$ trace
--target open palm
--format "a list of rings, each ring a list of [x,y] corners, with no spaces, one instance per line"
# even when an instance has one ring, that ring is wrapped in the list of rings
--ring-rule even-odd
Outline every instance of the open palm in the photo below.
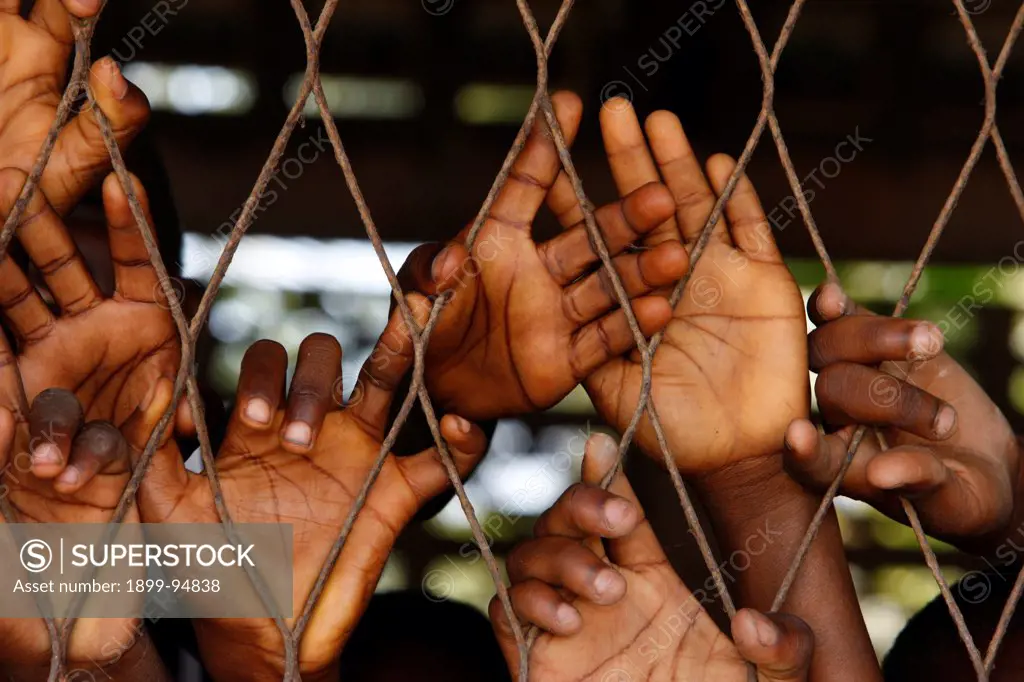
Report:
[[[465,231],[439,253],[439,245],[425,246],[413,253],[400,275],[411,289],[429,295],[450,290],[455,296],[443,312],[428,349],[426,381],[431,394],[445,407],[471,418],[484,419],[545,409],[558,402],[595,369],[635,345],[624,314],[612,295],[609,283],[599,274],[588,271],[588,238],[581,220],[550,241],[537,243],[531,233],[536,215],[559,174],[560,164],[556,148],[542,119],[538,119],[469,254],[465,249]],[[658,226],[672,214],[672,202],[668,189],[655,182],[598,211],[598,220],[606,230],[634,235],[633,239],[610,247],[633,304],[640,327],[648,334],[661,329],[671,313],[663,298],[648,294],[683,275],[686,265],[686,252],[678,243],[646,253],[621,253],[634,238]],[[568,141],[576,134],[582,108],[577,96],[559,92],[553,97],[556,114]]]
[[[653,365],[653,397],[676,461],[684,471],[700,474],[736,460],[779,452],[788,422],[807,413],[809,402],[803,302],[799,288],[781,258],[752,184],[743,176],[692,273],[688,288],[673,312]],[[616,99],[602,110],[601,119],[607,154],[620,194],[626,194],[647,183],[662,178],[675,198],[676,215],[640,240],[641,247],[658,248],[681,240],[691,251],[735,165],[729,158],[719,154],[708,161],[709,185],[675,115],[657,111],[646,122],[650,151],[632,108]],[[617,428],[624,429],[632,417],[640,395],[643,369],[636,351],[595,371],[584,383],[600,415]],[[555,190],[549,202],[567,224],[580,210],[564,187]],[[647,453],[660,452],[654,431],[645,415],[636,437]],[[625,238],[605,232],[609,242]]]
[[[336,408],[326,415],[311,448],[298,450],[283,439],[286,420],[284,389],[287,355],[281,345],[263,340],[250,348],[243,362],[238,404],[216,462],[226,504],[234,523],[293,525],[293,587],[294,623],[305,604],[359,492],[379,455],[394,386],[412,363],[412,343],[399,330],[402,322],[396,313],[383,337],[389,344],[390,362],[378,363],[381,353],[376,351],[364,368],[358,402],[341,411]],[[301,642],[300,669],[309,680],[330,675],[344,644],[367,605],[397,537],[421,506],[447,487],[448,479],[436,450],[432,449],[400,460],[389,454],[353,528]],[[205,662],[216,679],[279,680],[283,671],[283,644],[275,624],[269,619],[196,620]],[[140,492],[139,502],[143,520],[148,523],[218,523],[213,497],[206,477],[185,472],[172,440],[159,452]],[[332,397],[340,381],[341,350],[333,336],[313,335],[303,343],[288,400],[292,402],[312,393]],[[487,443],[481,430],[450,414],[440,425],[463,476],[482,455]],[[266,398],[271,405],[282,405],[268,422],[255,425],[246,415],[247,386],[256,381],[280,391],[280,396]],[[263,652],[265,660],[253,663],[253,651]],[[161,391],[165,405],[171,390],[169,383]]]

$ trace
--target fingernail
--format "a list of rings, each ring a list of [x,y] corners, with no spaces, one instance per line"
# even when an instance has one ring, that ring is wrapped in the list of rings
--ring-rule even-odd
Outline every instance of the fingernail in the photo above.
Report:
[[[69,466],[60,474],[56,480],[56,483],[63,486],[76,486],[80,478],[80,473],[77,468],[73,466]]]
[[[83,14],[87,14],[91,15],[99,10],[102,2],[102,0],[75,0],[74,3],[81,9]]]
[[[609,569],[605,569],[600,571],[594,581],[594,590],[599,597],[603,597],[609,594],[618,581],[618,574],[613,570]]]
[[[459,416],[455,416],[457,428],[461,433],[465,435],[470,433],[472,426],[469,421]]]
[[[956,412],[952,406],[948,405],[943,405],[939,409],[934,421],[933,427],[935,434],[939,437],[944,437],[950,434],[956,426]]]
[[[451,247],[446,247],[436,255],[432,263],[431,274],[432,278],[435,283],[440,283],[447,270],[448,262],[452,256],[452,251]]]
[[[604,506],[604,518],[608,529],[613,530],[619,527],[626,521],[632,510],[632,506],[626,500],[618,499],[608,501]]]
[[[580,621],[580,617],[575,608],[565,603],[561,603],[556,610],[556,619],[558,623],[567,628],[576,627]]]
[[[62,461],[62,457],[59,448],[53,444],[47,443],[39,446],[34,449],[31,456],[32,465],[59,465]]]
[[[114,97],[119,101],[123,100],[126,96],[129,89],[129,85],[117,64],[112,58],[103,58],[106,62],[104,66],[107,72],[106,83]]]
[[[293,444],[305,447],[310,447],[312,439],[312,431],[310,426],[302,422],[293,422],[286,427],[285,436],[285,440]]]
[[[938,355],[942,348],[943,344],[943,339],[942,334],[938,327],[930,323],[921,323],[912,330],[910,336],[910,341],[911,351],[919,357],[924,357],[929,358]]]
[[[754,621],[758,640],[763,647],[772,647],[776,645],[779,639],[779,635],[778,628],[766,617],[758,612],[750,611]]]
[[[271,408],[268,402],[261,398],[253,398],[248,401],[245,410],[245,414],[248,419],[254,423],[261,424],[269,424],[271,419]]]

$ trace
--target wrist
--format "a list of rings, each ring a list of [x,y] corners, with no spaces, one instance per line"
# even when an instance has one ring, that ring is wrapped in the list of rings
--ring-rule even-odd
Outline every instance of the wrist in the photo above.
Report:
[[[694,491],[715,518],[724,518],[734,522],[754,521],[803,501],[807,495],[805,490],[785,472],[781,452],[771,455],[741,460],[696,478],[693,482]]]

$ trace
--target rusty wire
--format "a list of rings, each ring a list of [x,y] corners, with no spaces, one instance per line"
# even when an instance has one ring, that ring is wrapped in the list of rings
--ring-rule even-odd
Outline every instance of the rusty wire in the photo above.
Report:
[[[194,368],[195,339],[205,324],[235,252],[255,218],[258,207],[311,95],[316,102],[338,163],[413,341],[415,361],[410,388],[329,554],[298,619],[291,629],[283,618],[274,618],[285,645],[284,680],[298,680],[298,646],[315,606],[390,451],[416,402],[420,402],[440,455],[495,585],[519,648],[521,681],[529,679],[529,650],[537,632],[524,633],[515,615],[498,567],[443,437],[424,381],[426,348],[448,296],[437,297],[422,329],[406,299],[365,200],[324,95],[319,72],[319,51],[339,0],[327,0],[314,26],[300,0],[290,0],[306,42],[306,70],[299,92],[223,250],[195,315],[189,321],[185,316],[111,130],[87,83],[91,40],[101,12],[89,20],[72,19],[76,46],[73,69],[52,126],[0,234],[0,258],[4,255],[42,176],[58,135],[68,121],[74,100],[84,91],[93,108],[116,175],[127,196],[182,342],[182,358],[174,385],[174,399],[154,430],[114,513],[110,526],[121,523],[132,505],[161,437],[182,397],[186,395],[196,422],[206,472],[220,519],[230,534],[233,526],[219,482]],[[539,114],[551,132],[561,163],[581,207],[591,247],[598,256],[635,339],[644,372],[638,405],[620,441],[617,464],[601,484],[607,487],[617,474],[643,416],[647,414],[682,507],[729,617],[736,609],[667,442],[651,393],[653,360],[664,334],[646,339],[640,329],[597,222],[553,110],[548,87],[548,59],[575,2],[564,0],[545,40],[527,0],[515,0],[537,57],[537,87],[530,109],[468,233],[465,247],[470,251]],[[735,1],[760,65],[763,82],[762,106],[753,130],[697,241],[691,248],[691,268],[669,296],[673,307],[679,303],[695,266],[765,131],[769,127],[782,165],[815,248],[830,280],[839,280],[803,192],[774,109],[774,73],[806,0],[794,0],[770,56],[745,0]],[[1017,13],[994,67],[990,65],[963,0],[952,0],[985,82],[985,119],[970,154],[933,227],[892,315],[902,316],[989,138],[992,142],[1016,207],[1024,220],[1024,196],[996,122],[996,86],[1024,23],[1024,4]],[[1024,586],[1024,570],[1019,574],[984,658],[970,636],[911,503],[902,500],[905,512],[971,658],[979,680],[986,680]],[[825,495],[778,590],[772,610],[781,608],[867,429],[860,426],[852,439],[842,468]],[[66,647],[76,619],[68,618],[59,630],[52,619],[45,619],[52,646],[50,681],[55,682],[65,676]],[[249,575],[265,604],[269,605],[265,584],[256,572]],[[9,523],[15,519],[5,499],[0,508]],[[27,409],[23,388],[18,407]]]

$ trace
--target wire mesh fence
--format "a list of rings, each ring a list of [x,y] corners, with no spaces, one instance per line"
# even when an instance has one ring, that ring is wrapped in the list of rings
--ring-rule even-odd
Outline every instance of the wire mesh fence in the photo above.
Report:
[[[88,81],[93,33],[100,15],[88,20],[71,18],[76,52],[72,72],[49,134],[0,233],[0,260],[4,257],[40,181],[61,130],[69,121],[75,101],[84,94],[92,105],[113,166],[141,232],[181,342],[181,361],[174,385],[174,399],[153,432],[112,516],[111,525],[122,524],[146,475],[163,432],[172,421],[177,404],[185,396],[196,420],[202,458],[220,520],[230,534],[232,521],[219,480],[196,377],[196,339],[206,322],[239,244],[257,216],[259,205],[283,158],[288,141],[303,118],[307,101],[312,97],[322,117],[331,146],[414,344],[415,361],[410,388],[305,603],[292,627],[282,618],[274,619],[284,642],[284,680],[299,680],[299,644],[348,537],[391,450],[417,401],[421,406],[437,448],[509,620],[520,653],[520,680],[529,680],[529,651],[538,631],[524,631],[516,617],[496,559],[465,490],[445,440],[424,381],[426,349],[441,312],[451,297],[437,296],[425,326],[418,325],[387,254],[332,115],[320,80],[319,55],[326,32],[340,1],[328,0],[314,23],[300,0],[289,0],[305,39],[306,68],[297,96],[233,228],[193,318],[185,317],[176,287],[165,266],[107,117],[100,110]],[[737,611],[665,436],[657,409],[651,398],[653,360],[663,336],[644,337],[607,246],[557,120],[549,94],[548,61],[575,2],[564,0],[545,38],[527,0],[515,1],[536,55],[537,67],[536,91],[527,115],[467,235],[465,247],[472,254],[475,242],[538,117],[549,127],[563,167],[582,209],[591,246],[599,258],[618,303],[624,311],[642,362],[643,380],[640,398],[618,446],[618,462],[601,483],[606,488],[621,470],[622,461],[645,414],[651,424],[682,509],[729,617]],[[794,0],[770,53],[745,0],[734,1],[749,36],[763,77],[762,106],[750,136],[690,255],[692,272],[765,131],[769,129],[798,208],[830,281],[839,279],[803,191],[774,108],[775,89],[774,74],[807,0]],[[990,62],[972,21],[972,11],[963,0],[951,0],[984,79],[985,117],[971,151],[935,222],[892,315],[903,315],[935,248],[984,149],[991,142],[1015,204],[1024,220],[1024,196],[996,121],[996,87],[1024,24],[1024,3],[1016,14],[994,64]],[[983,653],[973,641],[911,502],[900,500],[980,680],[987,680],[1024,586],[1024,571],[1019,574],[988,649]],[[782,607],[862,440],[870,436],[886,447],[882,434],[861,425],[855,433],[840,472],[827,491],[774,598],[773,611]],[[66,677],[66,651],[75,618],[60,623],[45,619],[52,643],[50,681]],[[669,301],[674,308],[680,301],[690,280],[689,273],[675,286]],[[0,506],[7,522],[17,522],[8,500],[1,499]],[[262,595],[262,577],[252,571],[249,576]],[[24,391],[18,401],[23,417],[28,411]]]

